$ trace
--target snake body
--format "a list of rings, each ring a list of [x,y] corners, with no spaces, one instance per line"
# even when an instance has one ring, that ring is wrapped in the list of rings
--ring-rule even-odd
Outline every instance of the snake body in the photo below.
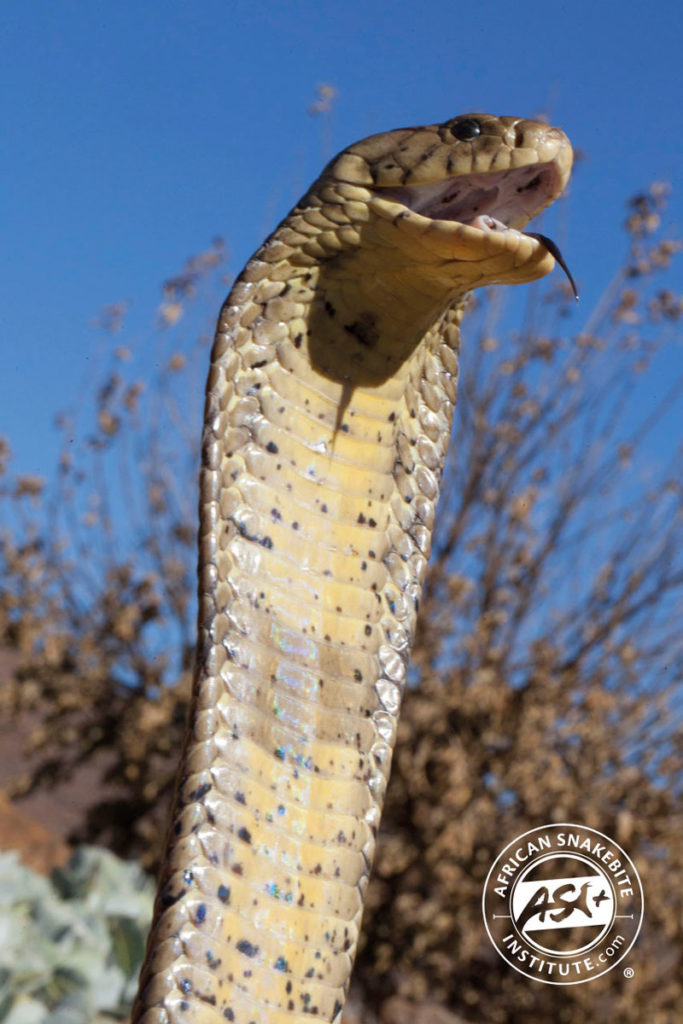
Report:
[[[246,265],[221,311],[208,378],[200,487],[199,636],[194,692],[170,835],[132,1024],[297,1024],[339,1021],[350,976],[379,822],[456,395],[459,322],[467,293],[479,284],[528,282],[549,272],[555,261],[540,239],[518,230],[562,191],[570,174],[571,147],[561,130],[531,121],[472,114],[437,125],[378,134],[343,151]]]

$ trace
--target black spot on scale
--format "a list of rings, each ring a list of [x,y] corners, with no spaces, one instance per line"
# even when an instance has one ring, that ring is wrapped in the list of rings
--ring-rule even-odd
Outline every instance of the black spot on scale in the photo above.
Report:
[[[235,791],[235,800],[242,805],[246,805],[246,800],[244,794],[240,791]]]
[[[235,1018],[233,1010],[231,1008],[227,1008],[223,1010],[223,1015],[225,1019],[231,1022],[234,1022]]]
[[[184,978],[180,980],[179,985],[180,988],[183,993],[187,994],[192,991],[192,981],[188,978]]]
[[[295,336],[294,340],[294,344],[297,349],[301,347],[303,335],[300,333]]]
[[[206,917],[206,904],[200,904],[197,909],[195,917],[196,923],[201,924],[203,923]]]
[[[249,845],[251,842],[251,837],[250,833],[247,828],[241,827],[238,831],[238,837]]]
[[[277,446],[273,441],[269,441],[266,445],[266,450],[271,453],[277,454],[279,450]]]
[[[259,947],[249,942],[248,940],[243,939],[238,941],[236,948],[244,955],[250,958],[252,958],[257,955],[259,951]]]
[[[164,892],[161,897],[161,904],[163,908],[167,908],[173,905],[185,895],[187,891],[186,889],[181,889],[176,895],[168,892]]]
[[[221,902],[225,904],[229,903],[230,899],[231,892],[230,888],[223,884],[218,886],[217,894],[218,898]]]
[[[325,312],[326,311],[330,317],[334,317],[336,315],[336,311],[334,307],[330,301],[326,299],[324,303]]]
[[[266,548],[271,549],[273,548],[273,543],[271,538],[267,536],[263,537],[259,537],[248,533],[247,529],[244,523],[239,522],[235,524],[241,536],[245,539],[251,542],[257,543]]]
[[[208,783],[204,783],[195,790],[191,792],[188,796],[188,800],[192,801],[195,800],[200,800],[212,789],[212,785]]]

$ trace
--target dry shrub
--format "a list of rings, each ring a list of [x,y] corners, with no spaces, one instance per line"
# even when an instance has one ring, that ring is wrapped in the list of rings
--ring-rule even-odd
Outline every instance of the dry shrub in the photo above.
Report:
[[[125,856],[137,855],[150,868],[158,857],[189,698],[194,641],[196,543],[196,476],[203,390],[216,307],[227,283],[224,245],[219,238],[163,285],[156,328],[136,359],[147,366],[147,377],[139,376],[131,347],[125,341],[127,308],[122,303],[107,307],[92,325],[101,337],[100,376],[80,389],[75,407],[56,420],[64,442],[55,479],[48,486],[38,479],[9,476],[9,443],[3,444],[5,475],[0,477],[7,524],[0,535],[0,561],[4,583],[0,592],[0,641],[24,654],[12,688],[1,695],[6,708],[17,713],[38,713],[41,722],[29,737],[30,768],[15,780],[11,793],[19,797],[69,778],[77,766],[90,763],[103,777],[93,781],[94,803],[73,840],[104,843]],[[190,346],[184,339],[193,332],[198,336]]]

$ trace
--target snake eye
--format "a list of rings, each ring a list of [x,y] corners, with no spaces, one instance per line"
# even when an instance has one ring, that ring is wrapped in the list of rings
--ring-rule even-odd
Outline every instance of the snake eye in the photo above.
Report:
[[[455,122],[451,127],[451,131],[454,137],[460,141],[470,141],[481,134],[481,128],[479,122],[471,118],[464,118]]]

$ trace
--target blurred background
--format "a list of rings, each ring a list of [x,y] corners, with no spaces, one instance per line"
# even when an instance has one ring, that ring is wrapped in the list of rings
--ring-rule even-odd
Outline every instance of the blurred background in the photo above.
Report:
[[[144,940],[151,888],[189,691],[194,628],[195,482],[204,379],[217,311],[236,272],[337,150],[370,133],[476,111],[546,118],[567,130],[579,158],[568,194],[538,227],[558,242],[580,287],[576,306],[559,271],[538,285],[476,294],[464,329],[460,402],[374,878],[346,1021],[384,1024],[548,1020],[672,1021],[683,1015],[680,975],[681,764],[680,299],[681,225],[680,7],[665,1],[650,15],[633,2],[596,4],[402,3],[121,2],[117,4],[39,1],[2,12],[3,220],[5,226],[0,423],[0,841],[0,1019],[21,1024],[125,1020]],[[549,821],[575,821],[603,831],[625,847],[643,878],[647,915],[625,979],[621,966],[589,984],[557,988],[520,978],[494,953],[479,914],[483,881],[497,852],[516,835]]]

